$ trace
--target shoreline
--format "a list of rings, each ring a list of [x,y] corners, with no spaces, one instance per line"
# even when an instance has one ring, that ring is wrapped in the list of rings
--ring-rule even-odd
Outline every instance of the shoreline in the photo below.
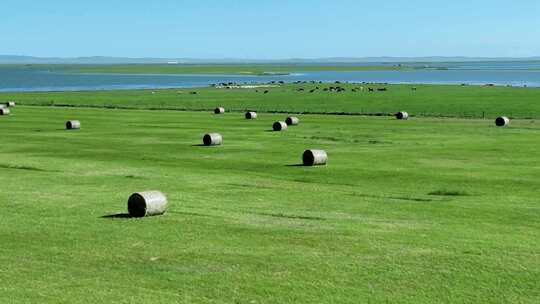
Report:
[[[231,89],[252,89],[268,87],[275,87],[295,85],[299,83],[293,82],[285,82],[282,84],[275,84],[279,81],[275,81],[275,83],[262,82],[258,83],[241,83],[229,86],[222,86],[209,84],[201,86],[196,85],[174,86],[148,86],[142,85],[124,86],[116,88],[106,87],[87,88],[77,87],[62,87],[57,89],[39,88],[26,89],[14,88],[0,89],[0,94],[39,93],[51,93],[74,92],[97,92],[120,91],[135,91],[158,90],[193,89],[207,89],[212,88],[221,89],[228,87]],[[343,85],[378,85],[401,86],[435,86],[478,87],[508,88],[535,89],[540,89],[540,84],[520,84],[486,83],[470,83],[420,82],[357,82],[335,81],[315,81],[316,84],[320,84],[329,85],[338,82]],[[312,85],[311,81],[307,81],[300,84]]]

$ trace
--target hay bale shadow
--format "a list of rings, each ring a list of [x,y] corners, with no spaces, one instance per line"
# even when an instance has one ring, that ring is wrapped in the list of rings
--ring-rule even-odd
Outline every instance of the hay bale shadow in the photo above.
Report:
[[[127,213],[120,213],[118,214],[114,214],[101,216],[101,218],[108,219],[130,219],[134,218],[134,217]]]
[[[287,167],[307,167],[307,166],[301,163],[299,164],[292,164],[284,165]]]
[[[441,190],[432,191],[428,193],[428,195],[433,196],[470,196],[470,194],[468,192],[459,190],[455,190],[439,189]]]

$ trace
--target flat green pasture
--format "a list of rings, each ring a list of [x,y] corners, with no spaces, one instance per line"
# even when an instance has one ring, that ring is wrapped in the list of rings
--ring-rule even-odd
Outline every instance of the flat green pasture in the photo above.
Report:
[[[464,86],[436,85],[414,85],[326,84],[316,84],[289,84],[281,86],[250,88],[202,88],[159,90],[136,90],[85,92],[60,92],[0,93],[0,100],[14,100],[23,105],[104,107],[109,108],[188,110],[199,111],[210,111],[219,106],[223,106],[229,111],[257,110],[263,112],[281,112],[288,113],[388,115],[400,111],[407,111],[413,116],[471,118],[494,118],[500,115],[504,115],[514,118],[540,118],[540,88]],[[345,88],[345,92],[337,93],[323,90],[339,86]],[[377,88],[388,88],[385,92],[376,91]],[[369,88],[376,90],[369,93]]]
[[[532,303],[540,302],[540,121],[514,119],[508,128],[495,128],[491,119],[469,119],[417,117],[401,122],[386,116],[298,115],[302,123],[283,132],[270,132],[273,121],[284,119],[287,114],[259,112],[259,120],[247,121],[239,111],[216,116],[207,112],[26,106],[39,104],[111,106],[140,108],[209,109],[221,104],[238,111],[251,107],[268,111],[389,112],[397,110],[454,115],[491,109],[490,116],[503,111],[517,117],[539,116],[538,90],[520,89],[420,86],[414,94],[408,86],[391,86],[387,93],[297,93],[289,86],[258,95],[252,90],[196,89],[197,95],[181,93],[189,90],[103,92],[2,94],[19,102],[11,116],[0,117],[1,142],[0,147],[0,303]],[[125,218],[127,199],[132,192],[157,189],[167,194],[171,206],[167,215],[140,219]],[[327,167],[299,167],[303,150],[310,148],[326,149],[330,158]],[[220,132],[224,138],[223,146],[201,147],[205,132]],[[74,131],[63,130],[67,119],[80,119],[83,129]]]

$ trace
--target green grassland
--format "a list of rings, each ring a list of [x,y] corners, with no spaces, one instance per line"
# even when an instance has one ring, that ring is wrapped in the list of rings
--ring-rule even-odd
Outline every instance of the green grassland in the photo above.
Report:
[[[40,64],[29,67],[35,69],[77,73],[102,73],[125,74],[215,74],[238,75],[244,75],[289,74],[293,72],[343,71],[385,71],[410,69],[410,67],[399,65],[342,65],[300,64],[81,64],[59,65],[49,65]]]
[[[540,160],[540,121],[529,119],[514,119],[508,128],[496,128],[491,119],[435,118],[426,115],[460,117],[485,111],[492,115],[509,112],[516,118],[539,117],[538,89],[420,86],[414,94],[408,86],[389,86],[389,92],[300,93],[295,86],[284,86],[264,94],[248,90],[206,89],[142,91],[0,94],[0,99],[14,99],[19,103],[10,116],[0,117],[2,140],[0,147],[0,224],[0,303],[538,303],[540,299]],[[126,213],[128,196],[135,191],[161,190],[169,197],[170,207],[167,215],[140,219],[109,216]],[[283,132],[270,132],[273,121],[286,118],[286,113],[267,113],[273,111],[309,112],[390,113],[401,109],[426,116],[401,121],[385,116],[299,114],[302,123]],[[302,152],[308,148],[326,149],[330,162],[324,167],[300,167]],[[201,147],[203,133],[218,132],[224,136],[223,146]],[[164,109],[207,110],[221,104],[234,111],[220,116],[201,111],[173,111]],[[239,111],[248,108],[260,111],[259,120],[247,121]],[[67,119],[80,119],[82,130],[64,131]]]
[[[220,105],[231,111],[240,111],[251,109],[267,112],[308,113],[321,114],[333,113],[356,114],[389,114],[401,110],[405,110],[416,116],[481,118],[486,117],[492,118],[502,114],[515,118],[540,118],[540,88],[465,86],[435,85],[387,85],[333,84],[288,84],[282,86],[263,88],[241,89],[207,88],[160,90],[140,90],[81,92],[13,93],[0,93],[0,100],[15,100],[20,104],[31,105],[82,106],[91,107],[192,110],[211,110]],[[332,86],[341,86],[347,90],[341,93],[322,91]],[[367,92],[369,88],[388,87],[388,92]],[[312,93],[308,92],[316,87],[320,88]],[[194,96],[189,92],[198,92]],[[297,91],[301,87],[305,91]],[[270,92],[264,94],[265,89]]]

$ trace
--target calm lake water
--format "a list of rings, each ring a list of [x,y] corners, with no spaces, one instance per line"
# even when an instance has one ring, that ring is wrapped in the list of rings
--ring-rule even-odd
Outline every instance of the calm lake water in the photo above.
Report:
[[[252,83],[264,83],[272,81],[278,81],[293,82],[297,81],[352,82],[372,82],[414,84],[463,84],[480,85],[487,84],[540,87],[540,62],[485,62],[483,63],[430,63],[427,67],[432,69],[409,70],[403,71],[369,71],[347,72],[305,72],[299,71],[287,76],[280,75],[270,76],[222,75],[136,75],[114,74],[75,74],[17,67],[0,66],[0,92],[42,91],[108,90],[123,89],[147,89],[191,87],[200,87],[223,82]]]

